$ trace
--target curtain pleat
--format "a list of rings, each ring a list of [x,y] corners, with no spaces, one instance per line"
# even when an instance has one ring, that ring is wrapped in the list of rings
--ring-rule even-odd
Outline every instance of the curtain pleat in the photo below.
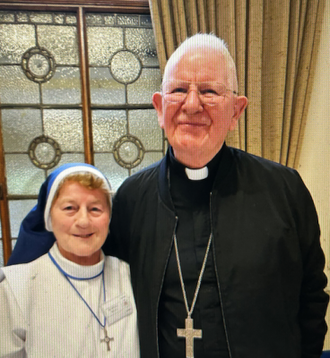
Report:
[[[236,3],[235,13],[235,17],[236,31],[235,30],[236,49],[235,53],[238,83],[238,90],[239,94],[245,94],[246,82],[246,75],[245,71],[246,65],[246,53],[247,15],[246,0],[237,0]],[[236,130],[232,132],[232,137],[228,143],[238,148],[246,148],[246,112],[244,112],[239,122]]]
[[[205,33],[209,32],[208,27],[207,21],[206,10],[205,4],[203,0],[198,0],[197,4],[198,10],[198,14],[200,29],[199,31],[203,33]]]
[[[160,67],[163,72],[167,60],[178,45],[187,37],[199,32],[211,32],[224,39],[236,63],[240,94],[245,94],[249,100],[249,104],[236,129],[228,135],[227,143],[252,153],[292,167],[297,165],[303,137],[314,74],[314,72],[325,0],[174,0],[149,0]]]
[[[321,27],[325,4],[325,1],[308,1],[307,3],[305,20],[304,25],[303,36],[299,61],[297,78],[294,92],[299,103],[299,105],[294,105],[294,109],[292,117],[292,131],[290,136],[289,147],[286,164],[289,166],[297,167],[303,138],[304,131],[306,124],[308,110],[313,84],[317,55],[320,39]]]
[[[208,1],[206,6],[207,8],[208,27],[208,31],[215,34],[216,32],[216,5],[215,7],[216,0],[211,0],[209,1]]]
[[[283,118],[282,139],[280,158],[280,163],[286,163],[288,154],[289,146],[289,142],[291,126],[291,117],[293,105],[293,99],[295,83],[297,75],[297,70],[299,57],[298,50],[300,41],[299,40],[300,18],[300,1],[291,1],[290,7],[290,11],[288,44],[288,57],[287,66],[286,83]]]
[[[247,61],[245,73],[246,79],[246,94],[249,100],[249,104],[246,113],[246,148],[242,148],[253,154],[261,156],[262,154],[261,130],[262,126],[261,119],[261,106],[262,100],[261,85],[262,53],[263,4],[263,0],[251,0],[248,7],[247,32],[246,40],[247,52],[246,50]]]
[[[286,0],[278,0],[272,2],[270,1],[265,3],[263,14],[264,16],[263,39],[261,82],[261,94],[262,100],[261,104],[262,132],[262,155],[268,159],[279,161],[281,149],[283,120],[283,111],[285,96],[285,88],[287,68],[288,36],[288,31],[283,31],[283,29],[288,29],[289,25],[290,11],[290,3]]]

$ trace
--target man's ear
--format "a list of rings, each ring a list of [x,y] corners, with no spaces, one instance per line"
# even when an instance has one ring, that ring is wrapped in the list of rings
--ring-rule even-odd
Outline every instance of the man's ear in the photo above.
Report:
[[[164,129],[163,109],[163,98],[161,93],[159,92],[157,92],[153,94],[152,101],[154,107],[157,113],[159,126],[163,129]]]
[[[232,117],[230,126],[229,130],[231,131],[235,129],[237,125],[238,121],[248,104],[248,100],[247,97],[243,96],[238,96],[236,100],[236,103],[234,109],[234,113]]]

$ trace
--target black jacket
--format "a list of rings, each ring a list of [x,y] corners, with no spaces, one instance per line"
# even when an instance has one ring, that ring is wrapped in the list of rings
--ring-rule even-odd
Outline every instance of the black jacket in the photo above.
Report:
[[[325,262],[319,239],[320,234],[317,216],[311,196],[296,171],[236,149],[225,147],[211,195],[211,220],[214,237],[213,250],[219,293],[222,304],[228,349],[232,358],[315,358],[320,357],[327,328],[324,318],[328,302],[328,295],[323,291],[327,281],[323,271]],[[167,156],[160,162],[128,178],[119,189],[114,199],[110,235],[103,249],[107,253],[115,254],[130,263],[133,288],[138,312],[141,358],[158,358],[158,305],[168,258],[173,245],[173,233],[176,217],[168,186]]]

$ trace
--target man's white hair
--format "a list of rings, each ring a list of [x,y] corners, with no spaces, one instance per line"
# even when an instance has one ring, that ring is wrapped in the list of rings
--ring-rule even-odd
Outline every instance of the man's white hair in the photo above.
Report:
[[[232,86],[231,90],[237,91],[237,80],[236,67],[233,59],[229,52],[228,48],[224,40],[211,33],[198,33],[184,40],[173,53],[170,57],[165,67],[164,74],[163,78],[167,79],[167,74],[169,70],[174,64],[178,62],[181,57],[190,50],[195,49],[202,49],[215,50],[219,52],[219,55],[222,55],[225,61],[227,73],[227,85]]]

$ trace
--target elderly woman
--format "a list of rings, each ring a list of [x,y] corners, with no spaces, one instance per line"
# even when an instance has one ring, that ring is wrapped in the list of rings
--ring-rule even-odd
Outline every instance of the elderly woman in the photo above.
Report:
[[[41,187],[37,205],[23,221],[20,232],[21,236],[31,235],[36,240],[52,240],[52,234],[56,240],[49,252],[30,263],[5,267],[0,270],[0,357],[124,357],[139,357],[139,347],[135,304],[131,286],[129,266],[116,258],[104,255],[101,248],[107,236],[111,214],[111,187],[104,175],[94,167],[86,164],[76,163],[62,166],[55,170]]]

